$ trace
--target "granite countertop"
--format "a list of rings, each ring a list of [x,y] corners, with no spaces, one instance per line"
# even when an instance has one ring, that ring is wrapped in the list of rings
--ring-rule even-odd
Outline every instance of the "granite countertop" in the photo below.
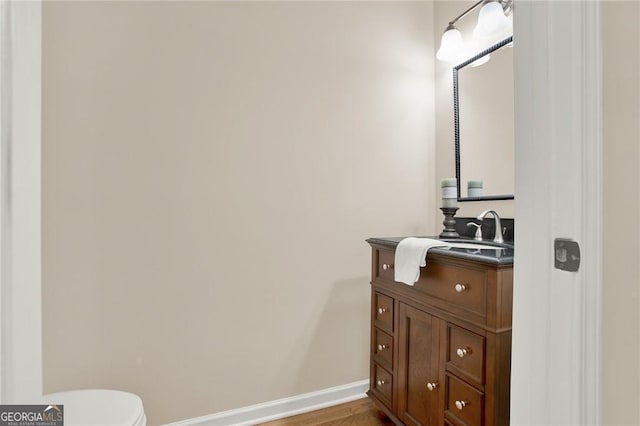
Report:
[[[461,238],[454,240],[446,240],[450,242],[456,241],[461,243],[480,244],[496,245],[504,248],[502,250],[490,249],[480,249],[458,248],[453,247],[449,248],[431,248],[428,253],[435,253],[448,256],[485,263],[504,266],[513,264],[514,246],[508,242],[504,244],[496,244],[491,241],[477,241],[470,239]],[[407,237],[376,237],[365,240],[370,244],[376,244],[395,248],[402,239]],[[426,238],[439,239],[438,237],[421,237]]]

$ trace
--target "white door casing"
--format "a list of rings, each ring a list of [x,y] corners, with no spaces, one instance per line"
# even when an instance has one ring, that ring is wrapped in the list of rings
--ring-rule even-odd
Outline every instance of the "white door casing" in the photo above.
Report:
[[[600,383],[601,263],[602,169],[601,94],[599,3],[594,1],[577,0],[573,1],[518,1],[514,15],[515,74],[516,190],[515,208],[517,243],[514,264],[514,284],[511,421],[515,425],[587,425],[600,423]],[[578,272],[555,270],[553,241],[557,236],[579,241],[581,249],[581,264]]]
[[[41,1],[8,0],[0,2],[0,92],[2,100],[0,104],[0,232],[1,241],[0,254],[0,403],[33,402],[42,395],[41,295],[40,228],[41,122]]]

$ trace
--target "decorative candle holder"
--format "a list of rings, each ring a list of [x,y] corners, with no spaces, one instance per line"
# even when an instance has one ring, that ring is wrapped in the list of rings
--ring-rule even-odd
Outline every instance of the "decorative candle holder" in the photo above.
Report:
[[[459,238],[460,236],[456,231],[455,224],[456,226],[456,222],[454,218],[456,211],[460,208],[456,207],[440,207],[445,217],[443,223],[444,227],[443,232],[440,233],[439,238]]]

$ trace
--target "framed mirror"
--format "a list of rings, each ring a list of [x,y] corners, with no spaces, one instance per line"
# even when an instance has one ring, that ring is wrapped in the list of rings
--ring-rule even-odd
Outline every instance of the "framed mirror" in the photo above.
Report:
[[[453,68],[454,116],[456,176],[459,201],[474,201],[514,199],[514,131],[513,60],[512,37],[508,37]]]

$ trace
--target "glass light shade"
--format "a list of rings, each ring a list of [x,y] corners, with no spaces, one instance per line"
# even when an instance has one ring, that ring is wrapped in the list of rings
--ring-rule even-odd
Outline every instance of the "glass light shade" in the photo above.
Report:
[[[462,39],[460,31],[454,28],[444,32],[441,39],[441,44],[436,56],[438,60],[448,62],[455,62],[464,58],[467,53],[467,49]]]
[[[511,22],[504,14],[503,8],[499,2],[495,1],[491,1],[483,5],[479,12],[478,21],[473,33],[475,37],[482,38],[487,38],[495,36],[499,34],[511,26]]]

